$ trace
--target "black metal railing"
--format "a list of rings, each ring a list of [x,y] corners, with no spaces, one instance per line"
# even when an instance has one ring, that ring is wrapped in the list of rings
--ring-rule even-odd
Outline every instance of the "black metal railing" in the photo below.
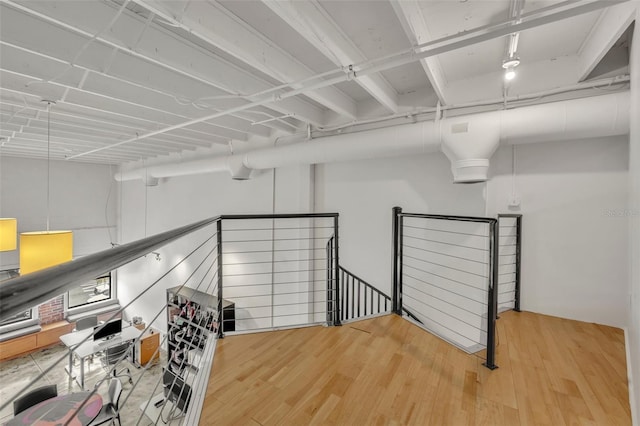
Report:
[[[472,353],[486,349],[486,368],[497,369],[495,362],[498,267],[498,250],[499,232],[497,219],[491,218],[403,213],[401,208],[393,208],[393,291],[392,310],[399,315],[407,308],[422,322],[422,327],[466,351]]]
[[[302,214],[290,215],[247,215],[221,216],[218,253],[220,264],[218,291],[220,304],[224,298],[235,303],[235,314],[233,318],[222,317],[221,337],[228,331],[236,332],[266,330],[311,324],[325,323],[332,325],[339,325],[339,305],[337,301],[340,279],[336,272],[338,261],[338,244],[332,244],[329,250],[325,251],[329,240],[336,241],[338,233],[338,214]],[[221,315],[226,315],[225,310],[220,307]]]
[[[123,394],[119,413],[129,419],[147,417],[156,423],[184,415],[184,424],[198,424],[217,339],[232,331],[251,331],[301,326],[319,323],[340,324],[339,294],[341,278],[338,273],[338,214],[227,215],[212,218],[116,247],[52,268],[2,282],[0,286],[0,314],[4,318],[65,292],[89,279],[127,264],[155,250],[169,249],[176,253],[186,252],[156,280],[145,288],[109,319],[115,318],[153,289],[175,287],[177,292],[185,287],[203,294],[199,301],[204,307],[204,299],[215,301],[212,308],[191,320],[194,329],[211,331],[207,340],[200,333],[186,334],[178,340],[187,348],[196,347],[200,350],[200,367],[194,370],[193,359],[184,353],[168,359],[167,370],[154,379],[156,383],[142,406],[128,400],[152,364],[147,365]],[[184,319],[172,323],[168,310],[180,309],[181,305],[167,299],[167,304],[158,305],[147,320],[146,333],[154,323],[167,323],[167,328],[153,357],[159,354],[160,348],[169,346],[168,336],[175,336]],[[80,346],[93,338],[90,333],[85,339],[71,347],[25,386],[0,404],[0,415],[12,401],[36,385],[54,368],[62,368]],[[105,382],[109,375],[125,361],[124,356],[104,376],[91,378],[88,387]],[[164,246],[197,231],[204,231],[193,235],[177,249]],[[325,258],[325,242],[330,237],[335,243]],[[233,299],[234,310],[227,310],[223,304]],[[73,392],[74,380],[70,375],[68,391]],[[172,405],[163,389],[174,396]],[[141,335],[131,344],[135,345],[141,340]],[[196,243],[195,249],[188,248],[192,243]],[[92,396],[99,390],[93,387]],[[80,389],[86,388],[83,380]],[[196,377],[188,380],[190,374]]]
[[[499,234],[499,267],[498,290],[498,311],[514,310],[520,313],[521,285],[521,254],[522,214],[498,214]]]
[[[341,305],[341,320],[344,321],[362,318],[390,312],[391,306],[391,298],[386,294],[379,290],[351,272],[340,266],[339,271],[342,286],[339,298]]]

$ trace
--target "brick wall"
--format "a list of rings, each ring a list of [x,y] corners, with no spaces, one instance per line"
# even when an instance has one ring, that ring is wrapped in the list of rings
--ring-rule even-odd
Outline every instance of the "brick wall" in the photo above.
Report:
[[[64,318],[64,310],[63,295],[62,295],[48,301],[44,303],[39,306],[39,316],[41,325],[43,325],[63,320]]]

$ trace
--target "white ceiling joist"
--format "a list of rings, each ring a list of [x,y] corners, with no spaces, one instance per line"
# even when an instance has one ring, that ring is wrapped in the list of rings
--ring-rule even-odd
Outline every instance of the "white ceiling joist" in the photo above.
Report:
[[[127,123],[120,121],[107,121],[88,116],[85,110],[81,109],[76,113],[72,112],[73,106],[59,101],[56,106],[56,110],[51,112],[52,123],[68,124],[88,129],[92,131],[113,133],[127,138],[131,134],[139,133],[151,130],[158,126],[147,122],[143,126],[139,123]],[[9,115],[23,116],[28,119],[37,118],[37,113],[46,111],[46,107],[39,103],[39,99],[32,99],[26,102],[23,98],[22,102],[7,98],[7,90],[3,88],[0,97],[0,111],[6,106],[12,108],[5,113]],[[180,143],[189,144],[193,142],[210,144],[216,140],[209,134],[190,129],[180,129],[163,135],[158,135],[158,139],[170,139]],[[25,97],[34,95],[20,93]],[[220,139],[218,143],[224,143],[225,139]],[[21,92],[10,91],[16,94]]]
[[[580,64],[579,76],[577,81],[583,81],[593,70],[603,58],[609,50],[633,21],[635,17],[636,2],[629,2],[617,5],[602,11],[598,21],[581,47],[578,53]],[[636,25],[636,31],[638,31],[638,25]]]
[[[132,117],[145,118],[159,125],[170,125],[192,119],[191,117],[155,108],[149,105],[142,105],[129,100],[125,100],[82,89],[77,89],[68,85],[53,82],[47,84],[59,89],[63,92],[69,88],[65,103],[89,106],[105,111],[117,112]],[[37,94],[32,86],[24,87],[24,82],[38,78],[34,76],[25,75],[4,69],[0,69],[3,76],[3,88],[33,95]],[[224,144],[228,139],[247,140],[247,133],[218,126],[214,124],[202,121],[203,129],[212,136],[225,139]]]
[[[430,33],[419,1],[415,0],[389,0],[408,38],[413,45],[419,45],[431,41],[432,37]],[[436,56],[423,58],[420,62],[430,83],[442,105],[448,105],[446,90],[447,83],[439,61]]]
[[[296,82],[313,76],[314,72],[309,69],[283,50],[266,39],[217,3],[198,1],[190,2],[186,11],[181,10],[186,5],[182,2],[163,2],[156,0],[134,0],[140,5],[170,21],[179,25],[192,34],[213,45],[258,70],[284,83]],[[338,113],[350,119],[356,119],[356,106],[354,101],[336,88],[330,87],[307,91],[305,94],[317,102]]]
[[[336,24],[316,0],[286,2],[278,0],[263,0],[264,3],[325,56],[334,62],[338,66],[346,67],[352,64],[364,62],[368,59],[363,54],[343,32],[341,28]],[[355,81],[389,111],[395,114],[398,110],[397,93],[381,75],[377,73],[359,78]]]
[[[529,29],[610,6],[612,2],[619,3],[627,0],[586,0],[588,1],[565,2],[522,15],[518,20],[510,19],[500,23],[484,26],[459,34],[446,37],[416,46],[406,51],[373,60],[368,63],[360,65],[361,75],[370,74],[414,62],[421,59],[470,45],[504,36],[516,31]],[[221,116],[263,105],[268,101],[264,99],[244,105],[233,107],[227,110],[157,130],[126,140],[118,142],[106,147],[88,151],[68,158],[71,159],[119,146],[185,127],[191,126]],[[318,82],[311,86],[307,86],[285,92],[278,96],[285,98],[308,92],[308,91],[326,87],[347,80],[349,76],[343,75]]]
[[[4,42],[0,42],[4,46],[2,66],[6,71],[32,78],[34,82],[38,80],[46,84],[65,86],[64,96],[58,100],[65,100],[69,95],[70,90],[95,94],[175,115],[183,118],[194,118],[204,113],[200,110],[191,105],[179,105],[171,94],[117,77],[106,75],[80,65],[74,65],[74,69],[83,70],[82,76],[79,81],[70,72],[63,80],[69,84],[55,81],[47,82],[47,78],[51,76],[51,70],[57,64],[65,64],[63,59],[48,55],[43,55],[29,49]],[[245,133],[253,133],[267,138],[270,134],[270,130],[265,126],[251,126],[251,119],[241,118],[237,115],[230,115],[208,123],[214,126]],[[128,86],[125,91],[121,85]]]
[[[186,43],[154,24],[145,31],[135,48],[128,46],[121,40],[114,37],[107,39],[108,34],[95,38],[94,46],[105,45],[124,54],[133,56],[153,65],[207,85],[210,89],[232,95],[245,92],[254,93],[269,89],[272,86],[259,78],[207,52],[195,45]],[[87,40],[95,37],[85,29],[87,19],[95,19],[102,14],[107,16],[114,13],[114,9],[102,3],[94,1],[80,2],[63,2],[54,4],[50,2],[20,2],[5,0],[3,4],[68,31],[72,34],[81,35]],[[302,120],[318,125],[324,124],[323,112],[308,102],[291,98],[267,106],[283,114],[293,113]],[[144,20],[126,10],[119,18],[118,28],[125,32],[133,32],[146,24]],[[68,53],[68,47],[74,44],[62,42],[45,44],[46,49],[60,48]],[[17,24],[20,20],[10,19],[5,11],[0,17],[6,19],[3,23],[4,27]],[[76,10],[83,7],[90,7],[91,12],[83,14]],[[8,28],[4,34],[17,34]],[[101,72],[106,70],[93,67],[92,71]],[[136,70],[146,64],[140,64],[131,70]],[[99,14],[95,8],[104,8]],[[109,74],[113,75],[112,69],[117,67],[110,67]],[[43,37],[34,34],[37,40]],[[64,35],[57,33],[56,38]]]
[[[194,138],[194,135],[202,135],[195,140],[200,141],[205,141],[210,145],[213,143],[224,144],[228,143],[228,139],[219,137],[205,132],[193,131],[190,129],[180,129],[186,132],[177,136],[167,133],[163,136],[159,134],[154,136],[162,138],[171,138],[178,141],[184,141],[188,143]],[[115,120],[123,115],[116,112],[110,112],[103,110],[96,110],[96,108],[84,105],[73,104],[68,101],[56,103],[56,110],[51,115],[64,114],[74,117],[74,113],[66,114],[67,109],[70,107],[74,110],[81,110],[84,119],[86,114],[90,114],[96,112],[100,115],[113,115]],[[0,92],[1,96],[2,104],[12,105],[17,108],[25,107],[21,102],[12,102],[5,98],[5,93],[12,93],[27,96],[33,96],[33,95],[10,89],[3,87]],[[123,137],[129,138],[134,134],[151,131],[158,128],[159,125],[167,125],[166,123],[150,122],[147,121],[147,127],[141,128],[136,128],[132,131],[127,132]],[[38,105],[28,107],[42,112],[47,110]],[[39,103],[39,100],[30,99],[29,104],[34,102]],[[128,115],[124,117],[130,118]]]

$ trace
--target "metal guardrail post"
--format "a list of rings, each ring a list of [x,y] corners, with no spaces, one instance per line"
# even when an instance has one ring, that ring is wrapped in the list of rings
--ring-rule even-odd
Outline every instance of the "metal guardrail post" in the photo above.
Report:
[[[483,365],[492,370],[499,368],[495,363],[496,339],[497,302],[498,298],[498,288],[499,242],[499,229],[497,219],[493,219],[490,223],[490,236],[489,241],[490,247],[490,264],[491,268],[489,278],[487,322],[487,339],[486,360]]]
[[[335,278],[334,283],[333,299],[334,303],[334,321],[333,325],[337,326],[341,326],[340,313],[340,306],[339,299],[340,285],[339,262],[339,232],[338,217],[337,214],[334,218],[334,258],[333,273]]]
[[[400,278],[399,274],[401,266],[401,259],[399,258],[400,230],[399,226],[400,216],[402,209],[401,207],[395,207],[392,209],[393,213],[393,233],[392,237],[393,241],[393,277],[392,300],[392,312],[402,316],[400,305],[399,307],[399,290]]]
[[[515,298],[514,311],[521,312],[520,306],[521,290],[521,253],[522,215],[518,215],[516,218],[516,262],[515,285]]]
[[[223,267],[222,263],[223,259],[222,242],[222,220],[219,218],[216,224],[217,228],[217,257],[218,265],[217,269],[218,279],[218,315],[219,319],[218,334],[218,338],[224,338],[224,324],[223,301]]]
[[[326,264],[327,282],[327,290],[326,294],[327,300],[327,304],[326,321],[328,325],[332,325],[333,319],[332,315],[333,309],[332,305],[333,303],[333,294],[334,270],[333,261],[334,241],[334,235],[329,240],[326,248],[327,266]]]

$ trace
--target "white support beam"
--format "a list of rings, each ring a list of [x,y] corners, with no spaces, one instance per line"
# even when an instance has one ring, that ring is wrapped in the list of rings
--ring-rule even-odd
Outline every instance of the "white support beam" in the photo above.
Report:
[[[596,23],[578,52],[580,64],[579,73],[577,81],[582,81],[587,78],[613,45],[620,37],[633,21],[635,17],[636,2],[628,2],[612,6],[602,11]],[[638,31],[638,25],[636,25],[636,31]]]
[[[183,12],[184,2],[165,2],[157,0],[134,0],[139,4],[156,14],[180,26],[194,35],[275,79],[284,83],[300,81],[315,75],[311,70],[249,26],[216,2],[192,1]],[[330,109],[350,119],[356,119],[356,104],[352,99],[334,87],[326,87],[304,92],[307,96]]]
[[[413,45],[418,45],[432,41],[432,37],[430,33],[424,16],[418,0],[389,0],[408,38]],[[439,61],[435,55],[431,57],[423,58],[420,62],[430,83],[442,105],[448,105],[448,100],[446,90],[447,82]]]
[[[162,68],[165,73],[175,73],[202,84],[207,90],[197,91],[197,96],[221,90],[228,94],[261,92],[274,86],[270,83],[214,55],[197,45],[177,38],[169,31],[154,23],[149,26],[133,48],[120,39],[106,33],[95,38],[93,49],[101,48],[105,50],[104,57],[113,57],[121,62],[125,54],[141,60],[135,68],[120,66],[111,59],[109,69],[104,71],[102,62],[96,64],[98,69],[83,61],[84,65],[97,72],[107,72],[113,76],[118,72],[132,72],[141,68],[147,69],[151,65]],[[54,3],[4,0],[0,5],[0,18],[3,28],[3,41],[13,42],[16,34],[20,34],[19,40],[28,40],[30,45],[37,45],[44,36],[38,32],[22,32],[21,24],[27,16],[58,27],[52,35],[57,42],[47,44],[44,48],[49,52],[75,52],[83,42],[94,36],[84,28],[99,27],[105,18],[115,13],[114,6],[94,0],[90,1]],[[317,125],[324,125],[323,110],[302,99],[290,98],[266,106],[283,114],[294,113],[301,120]],[[119,31],[138,37],[140,27],[146,25],[146,20],[127,10],[121,14],[118,23]],[[114,56],[113,49],[117,49],[118,54]],[[21,12],[23,17],[18,16],[15,12]],[[78,36],[84,37],[78,42]],[[54,57],[62,55],[53,53]]]
[[[338,66],[346,67],[353,64],[364,62],[368,60],[316,0],[298,1],[263,0],[263,3],[279,16],[325,56]],[[373,73],[354,80],[389,111],[395,114],[398,110],[397,92],[384,78],[380,73]]]

